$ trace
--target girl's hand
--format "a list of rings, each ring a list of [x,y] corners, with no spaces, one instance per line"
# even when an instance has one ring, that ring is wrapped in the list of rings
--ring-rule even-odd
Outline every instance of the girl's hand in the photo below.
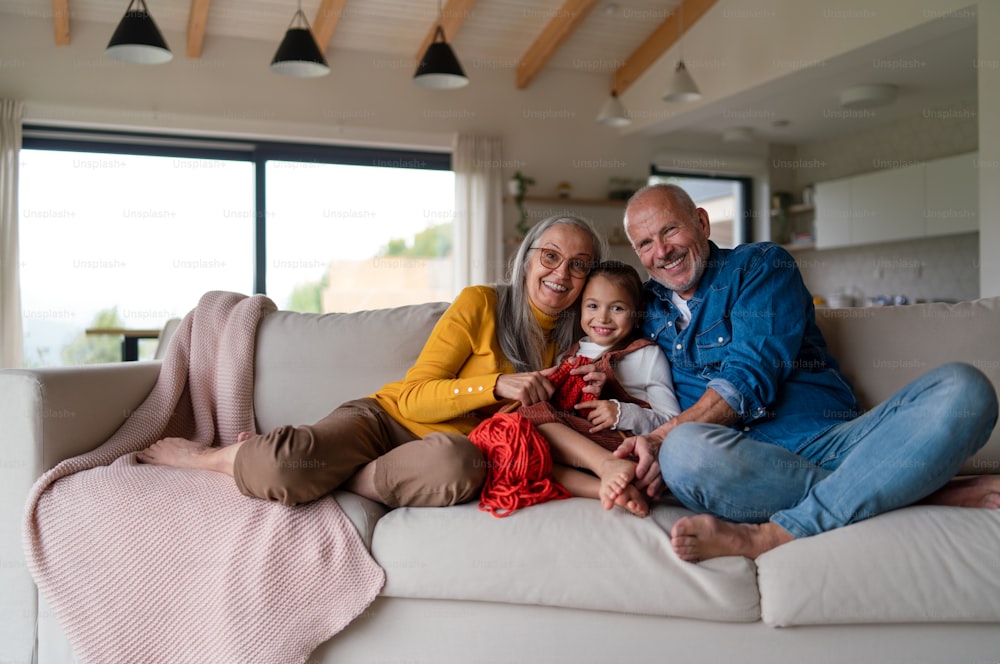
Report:
[[[577,410],[584,411],[581,415],[585,417],[593,425],[589,432],[594,433],[607,429],[611,429],[618,422],[620,414],[620,406],[616,401],[602,400],[596,400],[594,401],[587,401],[574,405]]]
[[[529,405],[548,400],[556,390],[546,376],[556,368],[549,368],[541,371],[507,374],[503,374],[498,377],[494,390],[494,395],[499,399],[509,399],[517,401],[524,405]]]
[[[587,364],[574,368],[569,372],[573,375],[581,375],[586,385],[583,389],[584,392],[592,394],[598,398],[607,380],[607,375],[600,371],[596,371],[596,364]]]

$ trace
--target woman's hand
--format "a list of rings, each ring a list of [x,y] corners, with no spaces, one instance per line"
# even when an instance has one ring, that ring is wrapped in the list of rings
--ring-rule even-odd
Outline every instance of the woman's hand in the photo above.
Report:
[[[552,367],[541,371],[507,374],[503,374],[498,377],[494,390],[494,395],[499,399],[509,399],[518,401],[523,405],[529,405],[548,400],[556,390],[547,377],[558,367]]]
[[[607,429],[611,429],[618,421],[620,410],[620,406],[616,401],[606,400],[593,400],[579,403],[575,405],[575,409],[582,411],[581,415],[587,419],[593,426],[590,430],[591,434]]]

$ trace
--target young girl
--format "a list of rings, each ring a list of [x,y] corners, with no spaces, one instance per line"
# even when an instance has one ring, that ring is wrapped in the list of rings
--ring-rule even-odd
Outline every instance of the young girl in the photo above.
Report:
[[[571,348],[563,355],[563,362],[573,362],[575,357],[585,357],[608,376],[602,394],[614,398],[561,405],[572,407],[574,412],[560,411],[554,405],[560,395],[558,390],[551,401],[520,408],[521,415],[533,423],[549,444],[555,464],[553,468],[554,478],[573,495],[600,499],[605,510],[618,505],[641,517],[649,513],[645,496],[631,483],[635,476],[635,462],[617,458],[612,453],[624,437],[621,432],[648,433],[679,413],[680,407],[673,390],[669,362],[658,346],[639,336],[638,325],[643,306],[642,282],[635,269],[621,261],[600,262],[591,272],[581,297],[581,325],[585,335],[578,343],[578,349]],[[581,471],[577,468],[591,471],[593,475]]]

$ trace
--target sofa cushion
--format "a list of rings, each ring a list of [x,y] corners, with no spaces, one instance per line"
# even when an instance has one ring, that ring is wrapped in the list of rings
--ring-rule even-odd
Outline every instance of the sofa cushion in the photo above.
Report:
[[[929,506],[917,506],[890,512],[843,528],[788,543],[757,558],[763,621],[774,626],[825,624],[927,622],[1000,622],[1000,577],[996,543],[1000,542],[1000,511]]]
[[[997,342],[997,331],[1000,327],[1000,296],[953,304],[935,303],[900,306],[817,310],[817,320],[833,354],[838,360],[845,375],[852,383],[863,406],[870,407],[887,399],[899,389],[922,374],[948,361],[963,361],[981,369],[1000,390],[1000,346]],[[964,464],[962,472],[966,474],[1000,474],[1000,426],[984,447]]]
[[[617,509],[606,513],[595,499],[571,498],[528,507],[505,518],[497,518],[479,510],[475,503],[445,508],[402,508],[391,511],[377,523],[371,551],[388,576],[383,595],[398,597],[493,601],[728,621],[753,621],[759,619],[759,599],[753,562],[739,557],[720,558],[697,566],[679,560],[670,548],[669,527],[687,511],[658,503],[644,520]]]
[[[283,311],[272,313],[261,322],[257,334],[254,398],[255,415],[259,431],[268,431],[278,426],[314,423],[344,401],[369,395],[385,384],[403,377],[417,357],[438,318],[448,305],[443,302],[350,313],[306,314]]]
[[[389,509],[377,502],[348,491],[337,490],[333,494],[335,499],[348,518],[357,530],[367,548],[371,550],[372,539],[376,523]]]

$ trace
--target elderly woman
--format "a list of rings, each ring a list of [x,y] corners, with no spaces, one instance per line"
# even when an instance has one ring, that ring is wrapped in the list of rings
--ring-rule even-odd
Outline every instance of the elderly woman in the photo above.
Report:
[[[162,439],[138,455],[141,462],[217,471],[232,475],[242,494],[292,505],[311,501],[341,487],[391,506],[447,506],[476,498],[486,475],[482,452],[465,436],[480,422],[514,400],[526,405],[548,400],[554,389],[544,372],[575,339],[579,326],[578,301],[591,266],[603,260],[603,241],[586,221],[572,217],[550,217],[533,226],[513,258],[509,284],[467,287],[441,316],[418,358],[402,380],[386,385],[372,395],[342,404],[313,426],[283,426],[262,435],[242,434],[236,444],[218,448],[180,438]]]

